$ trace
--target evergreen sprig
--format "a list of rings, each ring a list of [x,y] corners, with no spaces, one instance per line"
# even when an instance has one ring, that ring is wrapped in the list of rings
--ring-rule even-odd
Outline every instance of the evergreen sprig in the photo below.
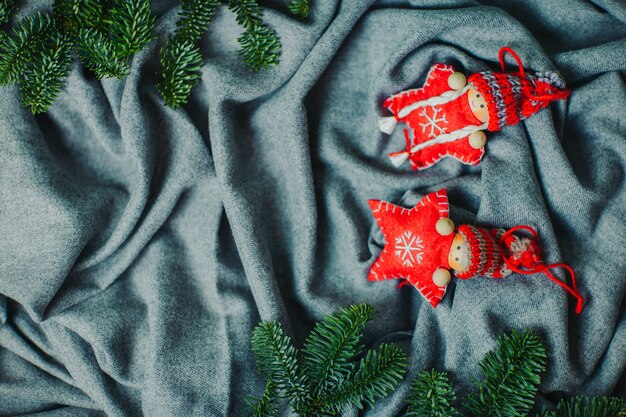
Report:
[[[7,23],[8,23],[11,17],[12,12],[14,8],[14,0],[0,0],[0,25]]]
[[[145,48],[154,37],[153,31],[156,17],[152,14],[150,0],[116,0],[114,6],[110,10],[108,21],[111,29],[111,41],[114,46],[119,57],[127,58]]]
[[[251,397],[246,397],[246,402],[249,407],[253,408],[253,417],[259,417],[272,416],[278,414],[278,406],[277,402],[278,398],[278,394],[276,385],[270,377],[267,382],[264,394],[261,398]]]
[[[229,0],[228,4],[230,9],[236,14],[236,20],[244,29],[244,33],[237,39],[241,46],[239,54],[250,68],[254,70],[264,69],[279,63],[281,44],[275,32],[264,24],[262,19],[263,15],[257,0]]]
[[[393,391],[398,384],[404,377],[407,360],[404,351],[398,346],[394,344],[381,344],[378,349],[368,351],[365,357],[361,359],[359,366],[352,380],[347,379],[337,388],[337,392],[324,399],[321,410],[333,414],[339,414],[345,407],[347,403],[361,409],[367,404],[371,407],[374,405],[376,398],[383,398]]]
[[[192,89],[197,85],[200,79],[200,71],[202,59],[198,43],[202,36],[206,31],[218,8],[221,4],[221,0],[182,0],[176,30],[174,36],[167,39],[160,51],[160,61],[161,65],[160,80],[157,87],[167,105],[174,108],[187,102]]]
[[[309,11],[309,0],[292,0],[288,7],[291,13],[303,19],[308,17]]]
[[[111,77],[123,78],[128,72],[128,63],[130,56],[144,48],[153,37],[155,18],[151,13],[150,0],[55,0],[51,12],[47,13],[38,12],[22,19],[15,24],[10,34],[0,37],[0,85],[20,83],[23,104],[29,107],[34,114],[44,112],[55,100],[69,71],[75,51],[86,67],[92,70],[98,78]],[[5,0],[0,0],[0,24],[10,11],[12,2]]]
[[[175,35],[177,38],[186,40],[195,43],[199,41],[208,28],[218,8],[221,4],[221,0],[182,0]]]
[[[185,40],[181,38],[174,38],[168,40],[161,50],[161,81],[157,84],[157,88],[161,94],[166,104],[173,108],[177,107],[181,104],[186,103],[193,87],[200,81],[200,70],[202,62],[202,56],[198,47],[193,41]]]
[[[244,61],[251,69],[256,70],[265,69],[270,67],[279,63],[281,44],[275,32],[271,29],[264,25],[256,25],[244,31],[238,39],[238,41],[242,47],[239,52]]]
[[[446,373],[437,371],[433,369],[430,371],[421,371],[411,384],[407,401],[408,407],[406,417],[453,417],[459,415],[458,410],[452,405],[456,400],[456,395]]]
[[[365,303],[360,305],[353,305],[335,312],[318,322],[305,342],[303,353],[303,365],[310,378],[314,395],[327,395],[338,386],[342,384],[353,371],[355,364],[349,360],[363,351],[363,346],[359,343],[363,333],[366,323],[374,317],[375,313],[373,308]]]
[[[538,337],[527,331],[523,333],[514,331],[509,335],[499,337],[497,349],[486,354],[480,365],[484,378],[478,394],[469,394],[465,402],[473,416],[487,417],[492,416],[510,417],[515,416],[528,416],[534,404],[537,386],[540,382],[539,373],[545,371],[546,356],[544,347]],[[454,407],[455,393],[447,378],[447,374],[432,370],[428,372],[421,372],[412,383],[407,401],[408,408],[406,417],[443,417],[463,415]],[[535,417],[626,417],[626,403],[621,399],[614,397],[576,397],[569,400],[561,400],[554,411],[543,410]]]
[[[92,28],[87,29],[83,28],[79,30],[78,39],[78,52],[85,66],[95,73],[98,79],[115,77],[116,78],[121,78],[127,75],[129,68],[126,60],[119,56],[114,45],[106,35],[99,30]]]
[[[67,36],[57,32],[53,36],[51,44],[38,53],[30,66],[25,70],[23,79],[21,84],[22,98],[23,105],[29,107],[33,114],[45,112],[50,105],[55,101],[61,89],[63,81],[68,73],[72,60],[71,50],[72,46],[71,40]]]
[[[622,399],[615,397],[591,397],[593,398],[578,396],[567,401],[562,399],[557,405],[556,410],[550,411],[542,410],[538,417],[626,417],[626,403]]]
[[[521,333],[514,330],[510,335],[504,335],[499,338],[498,343],[499,347],[494,351],[487,353],[479,365],[485,378],[479,385],[479,393],[467,397],[466,406],[475,417],[522,417],[527,415],[534,405],[534,400],[540,381],[539,374],[545,371],[547,359],[545,348],[538,337],[530,332]]]
[[[103,2],[100,0],[54,0],[53,8],[55,19],[59,22],[61,27],[67,32],[75,36],[81,28],[95,28],[101,25],[104,14]]]
[[[336,416],[350,404],[362,409],[365,404],[372,405],[376,399],[388,395],[404,376],[407,363],[405,352],[395,344],[381,344],[377,349],[368,351],[356,364],[353,358],[363,352],[363,347],[360,343],[365,325],[374,315],[374,311],[370,306],[363,304],[348,307],[331,314],[318,323],[307,339],[301,353],[294,348],[289,337],[285,335],[278,323],[274,322],[261,323],[255,328],[252,339],[252,349],[260,372],[269,378],[264,395],[254,406],[254,417],[274,416],[277,409],[274,405],[279,398],[287,398],[296,413],[303,417]]]
[[[266,375],[273,380],[277,388],[285,391],[287,395],[295,401],[296,405],[308,400],[307,384],[306,377],[301,371],[298,356],[298,352],[293,346],[291,340],[283,331],[279,324],[275,322],[266,322],[259,325],[255,330],[251,341],[252,349],[256,359],[257,364],[261,373]]]
[[[4,38],[0,47],[0,86],[17,82],[36,52],[46,41],[50,35],[56,28],[55,22],[49,14],[36,13],[19,21],[13,28],[12,33]]]

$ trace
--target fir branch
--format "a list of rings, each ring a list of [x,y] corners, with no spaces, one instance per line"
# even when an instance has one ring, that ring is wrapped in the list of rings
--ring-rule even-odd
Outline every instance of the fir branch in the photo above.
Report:
[[[298,356],[298,352],[293,346],[291,340],[283,331],[279,324],[275,322],[266,322],[258,325],[254,330],[251,342],[252,349],[260,372],[271,378],[279,390],[284,390],[285,394],[291,399],[294,409],[298,410],[302,404],[307,402],[309,398],[309,391],[305,376],[301,372]]]
[[[55,0],[53,7],[54,14],[61,27],[71,34],[76,34],[80,28],[95,28],[99,26],[102,20],[104,12],[103,3],[101,0]]]
[[[404,377],[407,361],[406,355],[400,347],[394,344],[381,344],[377,350],[370,350],[361,361],[353,379],[345,381],[342,385],[336,388],[336,392],[328,397],[321,400],[323,412],[339,414],[348,403],[360,409],[366,404],[373,407],[376,397],[382,398],[386,396],[392,391]]]
[[[252,417],[273,417],[278,413],[277,400],[278,394],[276,385],[270,377],[267,382],[264,394],[260,399],[251,397],[246,399],[247,404],[253,409],[253,413]]]
[[[258,0],[231,0],[228,2],[228,6],[236,15],[236,20],[243,28],[247,30],[263,24],[262,15],[263,17],[262,11],[257,1]]]
[[[451,404],[456,400],[456,396],[445,372],[438,372],[434,369],[430,371],[422,371],[411,384],[409,396],[407,400],[408,410],[406,417],[453,417],[459,415],[458,410]]]
[[[155,17],[152,13],[150,0],[116,0],[110,9],[108,18],[106,22],[110,28],[111,36],[111,40],[119,57],[127,58],[145,48],[151,40],[155,38],[153,31],[155,24]]]
[[[253,70],[265,69],[271,66],[279,63],[281,47],[281,43],[276,34],[273,30],[264,25],[258,25],[245,30],[238,40],[242,47],[239,53],[243,58],[246,64]]]
[[[199,41],[206,31],[218,8],[221,4],[221,0],[182,0],[176,31],[175,30],[176,37],[195,43]]]
[[[0,25],[10,22],[9,21],[14,8],[14,0],[0,0]]]
[[[14,27],[11,35],[5,36],[0,47],[0,86],[12,83],[17,82],[35,53],[50,35],[55,28],[55,22],[49,14],[36,13],[19,21]]]
[[[546,371],[546,351],[539,338],[530,332],[520,333],[513,330],[510,336],[504,335],[498,339],[498,350],[487,353],[480,363],[480,367],[484,376],[479,393],[468,396],[466,403],[469,410],[477,417],[519,417],[526,416],[533,406],[538,384],[540,383],[539,373]]]
[[[63,82],[66,77],[72,62],[72,44],[69,38],[65,35],[56,32],[52,39],[51,45],[42,50],[33,60],[31,65],[25,70],[23,80],[21,84],[22,98],[23,105],[29,107],[33,114],[45,112],[48,108],[56,99],[61,89]]]
[[[307,18],[309,13],[309,0],[292,0],[288,7],[291,13],[303,19]]]
[[[200,78],[199,70],[200,70],[202,59],[199,49],[194,42],[178,38],[167,40],[161,51],[161,69],[160,73],[161,81],[157,84],[157,88],[163,97],[167,105],[175,108],[182,104],[187,103],[192,88],[199,82]]]
[[[314,396],[327,395],[337,386],[341,384],[353,372],[355,364],[348,360],[362,352],[363,348],[359,343],[363,333],[366,323],[374,317],[375,313],[374,309],[366,304],[361,304],[342,309],[327,316],[317,324],[305,342],[303,352],[303,366],[311,381]]]
[[[98,79],[111,77],[122,78],[128,73],[128,65],[126,60],[120,59],[116,52],[115,47],[107,37],[100,31],[92,28],[88,29],[79,29],[77,48],[80,56],[85,66],[94,72]]]
[[[579,396],[570,399],[569,401],[562,400],[558,403],[555,411],[550,411],[542,410],[537,417],[626,417],[626,403],[622,399],[615,397],[604,397],[600,398],[596,397],[591,398]]]

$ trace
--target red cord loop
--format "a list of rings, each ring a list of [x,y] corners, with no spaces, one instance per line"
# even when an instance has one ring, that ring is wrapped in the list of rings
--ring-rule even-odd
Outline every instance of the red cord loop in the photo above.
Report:
[[[510,270],[517,273],[527,275],[538,273],[543,273],[551,280],[560,286],[577,299],[577,304],[575,310],[576,314],[581,314],[583,303],[583,299],[577,288],[574,271],[571,267],[563,263],[558,263],[547,265],[542,263],[530,266],[526,269],[520,269],[508,256],[504,255],[507,251],[508,248],[504,245],[504,239],[518,230],[527,230],[536,240],[538,236],[537,233],[532,227],[523,225],[515,227],[509,230],[502,235],[499,241],[504,262]],[[549,270],[560,267],[565,269],[571,277],[572,286],[571,287],[566,284],[553,275]]]
[[[502,71],[505,72],[505,54],[508,53],[515,59],[518,65],[518,68],[522,78],[525,78],[525,71],[522,62],[520,58],[514,50],[509,47],[505,47],[500,48],[499,55],[499,59]]]
[[[514,58],[517,63],[520,74],[522,78],[527,78],[525,74],[525,70],[522,62],[520,58],[516,52],[512,48],[505,46],[500,49],[499,54],[499,59],[502,71],[505,72],[505,55],[508,53]],[[540,101],[551,101],[563,99],[567,98],[569,96],[569,92],[566,90],[560,90],[554,93],[536,95],[532,95],[533,99]]]

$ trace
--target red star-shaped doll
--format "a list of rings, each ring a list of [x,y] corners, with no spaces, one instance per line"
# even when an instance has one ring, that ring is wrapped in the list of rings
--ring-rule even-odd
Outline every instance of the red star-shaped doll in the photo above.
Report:
[[[448,202],[446,189],[425,195],[412,209],[407,209],[379,200],[368,200],[373,215],[384,236],[385,244],[383,251],[371,267],[368,278],[371,282],[395,278],[404,279],[416,288],[432,306],[436,307],[444,295],[450,279],[448,256],[454,235],[454,225],[448,216]]]
[[[477,165],[483,156],[486,137],[484,130],[497,131],[507,125],[514,125],[547,106],[549,102],[566,98],[570,94],[559,75],[550,71],[533,74],[527,74],[518,55],[511,48],[503,47],[499,54],[502,71],[483,71],[466,77],[449,65],[435,64],[428,74],[423,87],[405,91],[389,96],[383,104],[394,116],[379,118],[379,129],[390,135],[400,121],[405,124],[406,150],[389,154],[392,161],[397,167],[409,158],[412,169],[424,169],[448,156],[470,165]],[[519,72],[506,73],[504,60],[507,53],[517,61]]]

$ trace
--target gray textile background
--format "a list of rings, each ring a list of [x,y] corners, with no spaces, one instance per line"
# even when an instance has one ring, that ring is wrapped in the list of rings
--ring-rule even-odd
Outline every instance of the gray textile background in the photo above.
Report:
[[[410,377],[428,366],[449,371],[463,394],[478,375],[477,360],[493,346],[498,335],[515,327],[537,330],[549,348],[550,363],[541,388],[540,403],[576,393],[626,395],[625,230],[626,214],[626,6],[622,0],[404,1],[312,0],[312,15],[304,23],[288,15],[284,0],[265,1],[266,17],[284,42],[281,65],[258,74],[248,71],[236,57],[238,29],[230,12],[222,9],[202,45],[208,59],[189,105],[174,111],[165,107],[154,87],[158,44],[137,55],[126,80],[98,80],[76,65],[58,101],[46,115],[34,117],[20,106],[18,88],[0,88],[0,407],[1,415],[246,416],[243,397],[263,390],[250,353],[249,336],[260,319],[279,319],[300,344],[314,322],[340,306],[367,301],[380,311],[367,331],[366,342],[396,340],[410,352]],[[487,156],[479,167],[467,167],[448,159],[421,173],[392,167],[385,154],[403,147],[400,129],[389,139],[376,131],[384,96],[422,83],[429,66],[441,60],[469,73],[497,67],[497,52],[503,44],[515,48],[528,70],[560,70],[572,92],[571,100],[555,104],[520,125],[489,135]],[[434,311],[413,288],[396,289],[397,281],[370,284],[365,277],[380,238],[366,203],[368,197],[413,205],[422,194],[447,186],[455,221],[505,227],[528,223],[539,229],[547,262],[565,261],[575,269],[586,306],[579,317],[573,313],[574,301],[543,276],[513,276],[501,281],[479,278],[453,284],[441,305]],[[365,416],[400,416],[408,384],[404,385]],[[163,1],[154,4],[160,35],[174,28],[177,2]]]

